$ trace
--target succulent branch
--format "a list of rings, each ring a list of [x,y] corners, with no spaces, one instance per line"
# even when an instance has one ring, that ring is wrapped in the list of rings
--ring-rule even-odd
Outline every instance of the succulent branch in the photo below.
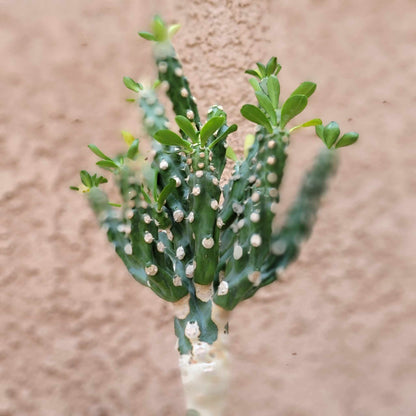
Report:
[[[209,109],[205,121],[201,121],[195,98],[170,40],[180,26],[167,27],[160,17],[154,17],[151,32],[139,32],[140,36],[154,43],[154,53],[159,77],[152,87],[145,87],[128,76],[124,78],[125,86],[136,94],[134,100],[140,108],[146,133],[152,138],[153,150],[151,164],[139,150],[139,140],[126,131],[122,133],[128,148],[112,159],[91,143],[88,148],[99,158],[97,165],[113,176],[120,192],[121,204],[110,203],[101,185],[108,181],[105,177],[81,171],[81,186],[72,188],[87,195],[91,205],[115,250],[133,277],[165,300],[174,304],[176,334],[190,413],[203,415],[220,414],[223,404],[218,398],[226,388],[227,353],[225,346],[229,314],[240,302],[252,296],[262,287],[275,281],[281,271],[297,258],[302,241],[309,237],[316,218],[320,200],[327,187],[330,176],[335,172],[338,148],[353,144],[359,137],[354,131],[341,136],[338,124],[332,121],[326,125],[316,118],[288,128],[291,121],[303,111],[316,88],[313,82],[302,82],[286,100],[281,97],[278,77],[281,67],[274,56],[265,64],[257,63],[257,68],[246,70],[257,103],[242,105],[241,114],[257,126],[254,134],[247,137],[245,158],[236,160],[232,175],[224,186],[220,186],[227,157],[237,159],[227,144],[227,137],[238,129],[236,124],[229,124],[223,107],[215,105]],[[273,227],[280,197],[279,190],[285,170],[291,133],[310,126],[315,127],[316,134],[327,147],[319,153],[311,170],[307,172],[297,198],[280,228]],[[176,116],[173,122],[169,122],[157,95],[161,91],[166,92]],[[216,404],[207,405],[209,396],[217,397]],[[215,384],[206,374],[217,377]],[[204,393],[195,393],[195,384]]]

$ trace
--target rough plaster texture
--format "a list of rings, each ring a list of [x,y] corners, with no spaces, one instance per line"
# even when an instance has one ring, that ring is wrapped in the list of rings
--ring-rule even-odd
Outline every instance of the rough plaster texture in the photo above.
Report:
[[[302,416],[410,416],[416,414],[416,357],[415,202],[416,168],[414,129],[416,33],[414,23],[415,6],[413,0],[360,0],[204,1],[161,1],[154,5],[138,0],[4,1],[0,2],[0,145],[1,155],[0,210],[0,416],[138,416],[183,414],[183,403],[169,307],[131,279],[106,242],[84,200],[67,190],[81,168],[93,166],[94,158],[85,147],[93,141],[108,152],[116,152],[122,144],[119,131],[124,128],[138,133],[137,113],[122,100],[128,95],[121,83],[122,74],[142,79],[154,77],[149,44],[136,38],[136,30],[146,28],[152,14],[158,10],[170,21],[184,23],[175,43],[202,110],[213,103],[223,103],[232,121],[242,122],[238,109],[245,100],[254,101],[242,70],[276,53],[284,67],[281,76],[284,94],[305,79],[317,80],[319,87],[307,115],[323,115],[361,133],[360,144],[344,151],[340,170],[325,201],[314,235],[305,246],[298,262],[289,269],[284,279],[236,309],[231,325],[234,359],[234,376],[227,415]],[[283,197],[283,209],[293,197],[302,171],[320,145],[307,131],[293,137]],[[239,152],[250,125],[245,123],[233,143]]]

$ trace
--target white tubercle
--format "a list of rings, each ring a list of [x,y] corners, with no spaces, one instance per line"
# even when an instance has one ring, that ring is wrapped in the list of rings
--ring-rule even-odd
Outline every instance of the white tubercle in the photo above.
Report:
[[[173,214],[174,221],[180,223],[184,218],[184,213],[183,211],[178,209],[179,210],[175,210]]]
[[[124,246],[124,251],[127,255],[131,255],[132,253],[132,245],[129,243]]]
[[[210,205],[213,210],[217,210],[219,206],[219,204],[217,200],[213,199],[210,204]]]
[[[269,194],[272,198],[276,198],[279,194],[278,190],[275,188],[273,188],[269,190]]]
[[[217,292],[218,296],[222,296],[227,294],[229,289],[229,287],[228,282],[227,282],[223,280],[218,287]]]
[[[248,279],[255,287],[259,285],[261,281],[261,272],[259,271],[254,271],[248,275]]]
[[[203,162],[199,162],[197,166],[198,166],[199,169],[203,169],[205,165]]]
[[[154,240],[153,235],[149,232],[145,232],[144,236],[144,240],[147,244],[151,244],[153,241]]]
[[[276,173],[272,172],[267,175],[267,180],[271,183],[275,183],[277,181],[278,177]]]
[[[125,224],[124,228],[124,232],[127,234],[131,234],[131,224]]]
[[[243,249],[240,245],[236,244],[234,247],[233,252],[233,258],[236,260],[240,260],[243,255]]]
[[[168,66],[166,62],[165,61],[161,61],[160,63],[159,61],[158,68],[159,72],[164,73],[166,73],[168,68]]]
[[[244,209],[242,205],[236,202],[235,201],[232,205],[232,210],[238,215],[242,214]]]
[[[165,170],[168,169],[169,165],[167,161],[165,159],[161,161],[159,165],[159,167],[161,170]]]
[[[260,194],[258,192],[254,192],[256,193],[253,193],[251,197],[252,201],[256,203],[257,202],[260,200]]]
[[[132,219],[134,215],[134,211],[131,209],[130,209],[126,211],[126,218],[128,219]]]
[[[166,247],[165,246],[163,242],[159,241],[157,244],[157,248],[158,252],[162,253],[164,252]]]
[[[203,238],[202,241],[202,246],[207,249],[211,249],[214,245],[214,239],[211,237],[207,237],[209,238]]]
[[[262,241],[261,236],[258,234],[253,234],[250,239],[250,244],[254,247],[259,247],[261,245]]]
[[[175,179],[176,185],[177,188],[181,186],[181,179],[179,177],[175,176],[173,177],[174,181]]]
[[[268,148],[270,149],[274,148],[276,143],[275,142],[274,140],[269,140],[268,143]]]
[[[164,111],[162,107],[156,107],[154,111],[154,113],[158,116],[162,116],[164,113]]]
[[[195,293],[197,298],[204,302],[207,302],[212,299],[213,295],[213,284],[204,285],[200,284],[194,283],[195,289]]]
[[[195,218],[194,212],[191,211],[188,215],[187,220],[188,218],[189,223],[193,223]]]
[[[201,189],[199,186],[194,186],[192,189],[192,195],[196,196],[200,195]]]
[[[203,170],[197,170],[195,174],[196,176],[196,177],[200,178],[202,177],[204,173]]]
[[[193,264],[189,264],[189,266],[188,264],[185,270],[186,277],[191,278],[193,277],[194,273],[194,269],[195,269]]]
[[[188,92],[186,88],[182,88],[180,91],[181,96],[185,98],[188,97]]]
[[[260,217],[259,213],[255,212],[252,212],[250,215],[250,221],[254,223],[258,223],[260,221]]]
[[[241,229],[244,227],[245,221],[246,220],[242,219],[238,221],[237,224],[238,228]]]
[[[183,247],[181,246],[179,246],[176,251],[176,257],[180,260],[182,260],[185,256],[185,251]]]
[[[156,275],[158,271],[158,267],[157,266],[152,264],[151,266],[145,267],[145,273],[149,276],[154,276]]]
[[[200,333],[200,331],[198,323],[195,321],[188,321],[185,328],[185,336],[192,341],[197,339],[199,337]]]
[[[176,275],[173,279],[173,285],[176,287],[182,286],[182,278],[181,280],[180,276]]]
[[[224,226],[224,222],[222,218],[220,217],[218,218],[217,219],[216,224],[219,229],[220,229]]]
[[[186,112],[186,116],[189,120],[193,120],[194,118],[194,114],[192,110],[187,110]]]
[[[257,177],[255,175],[251,175],[248,179],[249,183],[252,184],[256,181]]]
[[[179,77],[183,76],[183,72],[182,68],[178,67],[176,67],[174,71],[175,75]]]
[[[273,156],[269,156],[267,159],[267,164],[271,165],[275,164],[276,160],[277,159]]]
[[[282,239],[280,239],[272,243],[271,249],[272,253],[276,255],[280,255],[284,253],[287,247],[287,246],[286,242]]]
[[[218,186],[219,184],[219,180],[215,177],[213,177],[212,182],[215,186]]]

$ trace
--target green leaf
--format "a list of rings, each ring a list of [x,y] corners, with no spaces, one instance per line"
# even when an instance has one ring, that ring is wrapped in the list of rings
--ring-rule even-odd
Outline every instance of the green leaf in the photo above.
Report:
[[[121,208],[121,204],[115,203],[108,202],[110,203],[107,203],[111,206],[119,208],[120,206]]]
[[[232,160],[235,161],[237,161],[238,160],[236,155],[233,149],[229,146],[228,146],[226,150],[226,157],[227,157]]]
[[[191,122],[185,117],[181,115],[175,116],[175,120],[180,129],[189,137],[190,137],[193,142],[197,142],[197,135]]]
[[[261,78],[265,77],[266,75],[266,68],[262,63],[258,62],[256,64],[258,68],[259,72],[261,76]]]
[[[207,121],[201,129],[200,134],[200,141],[202,146],[205,146],[208,139],[224,124],[225,120],[225,118],[221,116],[216,116]]]
[[[179,24],[174,24],[170,26],[169,25],[168,32],[168,38],[170,39],[178,32],[181,27],[181,25]]]
[[[127,156],[128,158],[133,160],[136,156],[138,153],[139,140],[137,139],[136,138],[130,146],[127,152]]]
[[[107,183],[108,181],[105,177],[102,176],[98,177],[95,181],[95,185],[97,186],[104,183]]]
[[[245,72],[245,73],[256,77],[260,79],[261,79],[261,77],[259,73],[255,70],[247,69]]]
[[[250,147],[251,148],[255,141],[255,136],[252,134],[248,134],[245,139],[244,146],[244,157],[246,158],[249,152]]]
[[[335,147],[335,148],[344,147],[351,145],[357,141],[359,137],[359,134],[355,132],[348,132],[343,135],[336,144]]]
[[[261,125],[267,129],[269,133],[272,133],[273,131],[272,127],[269,121],[265,115],[259,108],[255,106],[250,104],[247,104],[242,107],[240,111],[243,116],[244,117],[250,121],[251,121],[257,124]]]
[[[269,116],[271,120],[272,125],[277,125],[277,122],[276,113],[272,103],[269,97],[265,94],[261,92],[256,92],[255,94],[257,98],[259,103],[267,113]]]
[[[263,79],[259,82],[259,83],[261,90],[266,94],[268,93],[267,84],[268,80],[269,79],[265,78]]]
[[[138,93],[144,87],[139,83],[138,83],[131,78],[129,77],[123,77],[123,81],[125,86],[129,89],[133,91]]]
[[[103,153],[97,146],[93,144],[89,144],[88,147],[91,151],[99,157],[105,160],[112,160],[112,159]]]
[[[142,31],[143,32],[138,32],[139,36],[147,40],[152,41],[156,41],[156,40],[155,36],[151,33],[150,32]]]
[[[132,98],[129,98],[125,99],[125,101],[130,103],[130,102],[134,103],[132,102],[136,102],[136,99]]]
[[[176,181],[172,178],[171,179],[170,177],[169,182],[163,189],[160,194],[157,203],[158,201],[158,210],[162,210],[161,209],[165,201],[171,192],[175,189],[176,185]]]
[[[210,144],[208,148],[211,149],[218,143],[226,138],[231,133],[236,131],[238,127],[236,124],[234,124],[230,126],[219,136],[211,143]]]
[[[291,95],[285,102],[282,107],[281,113],[281,117],[280,126],[283,129],[289,121],[302,112],[306,106],[308,101],[307,97],[304,95]]]
[[[267,91],[271,101],[274,108],[277,109],[278,107],[280,92],[280,84],[277,77],[275,75],[271,75],[268,79],[267,84]]]
[[[69,189],[76,191],[79,191],[79,188],[74,186],[70,186]]]
[[[167,130],[160,130],[155,133],[153,137],[160,143],[164,145],[166,145],[184,147],[189,150],[191,150],[191,146],[190,143],[184,140],[178,135],[170,130],[166,129]]]
[[[102,168],[108,169],[115,168],[119,168],[119,164],[118,166],[114,161],[107,160],[104,160],[96,162],[96,165]]]
[[[323,132],[324,141],[329,150],[330,149],[339,137],[340,131],[338,123],[331,121],[328,125],[324,127]]]
[[[321,140],[325,143],[324,138],[324,132],[323,134],[324,126],[322,125],[316,125],[315,127],[315,131],[318,137],[322,139]]]
[[[273,74],[277,67],[277,58],[272,56],[266,65],[266,75],[269,76]]]
[[[81,182],[87,187],[90,188],[93,186],[92,180],[90,175],[87,171],[83,170],[80,173]]]
[[[141,186],[141,192],[145,200],[148,204],[151,204],[152,202],[150,197],[146,191],[145,190],[143,186]]]
[[[121,133],[126,144],[129,146],[134,142],[135,138],[130,132],[123,130],[122,129]]]
[[[258,80],[254,78],[250,78],[249,81],[249,82],[253,88],[255,92],[256,91],[260,91],[261,90]]]
[[[165,25],[163,21],[160,17],[161,16],[155,16],[153,20],[152,28],[156,41],[161,42],[165,41],[167,38],[167,30]]]
[[[291,96],[296,95],[305,95],[308,97],[309,97],[313,94],[316,89],[317,85],[315,83],[311,82],[304,82],[300,84],[298,88],[297,88],[292,92]]]
[[[290,133],[300,128],[322,125],[322,120],[318,118],[314,119],[312,119],[300,125],[298,125],[294,127],[289,130]]]

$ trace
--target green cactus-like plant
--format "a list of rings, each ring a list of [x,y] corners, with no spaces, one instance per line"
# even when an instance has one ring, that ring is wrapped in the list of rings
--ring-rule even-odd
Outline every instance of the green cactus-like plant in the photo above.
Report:
[[[282,271],[298,256],[301,243],[311,232],[321,198],[336,167],[337,148],[354,144],[359,134],[350,131],[339,138],[340,131],[337,123],[331,122],[324,127],[320,119],[314,119],[287,130],[287,124],[305,108],[316,87],[313,82],[304,82],[285,100],[280,97],[280,86],[277,76],[281,68],[274,56],[266,65],[258,63],[256,70],[247,70],[258,104],[244,104],[240,114],[257,125],[255,135],[247,137],[245,158],[240,160],[226,143],[227,137],[238,129],[235,124],[228,125],[226,113],[220,105],[210,107],[205,123],[201,122],[196,102],[170,40],[178,25],[167,27],[159,17],[154,18],[151,32],[139,32],[140,36],[154,42],[154,51],[159,77],[152,87],[146,88],[129,77],[124,78],[125,85],[137,94],[134,100],[140,107],[146,132],[154,139],[152,164],[146,165],[138,149],[139,141],[129,133],[122,132],[129,149],[113,159],[93,145],[88,146],[100,159],[96,164],[113,175],[120,190],[121,204],[112,204],[99,186],[108,181],[104,177],[81,172],[82,186],[72,188],[84,192],[115,250],[135,279],[155,292],[158,296],[174,305],[174,324],[189,415],[218,415],[222,412],[228,376],[228,354],[226,346],[229,313],[242,301],[252,296],[262,287],[274,282]],[[286,221],[278,228],[272,228],[279,200],[279,188],[283,177],[291,131],[315,125],[316,135],[326,144],[305,177],[297,198],[287,215]],[[157,94],[158,90],[164,90],[172,103],[177,126],[171,128]],[[225,185],[221,186],[227,155],[236,163],[232,175]]]

